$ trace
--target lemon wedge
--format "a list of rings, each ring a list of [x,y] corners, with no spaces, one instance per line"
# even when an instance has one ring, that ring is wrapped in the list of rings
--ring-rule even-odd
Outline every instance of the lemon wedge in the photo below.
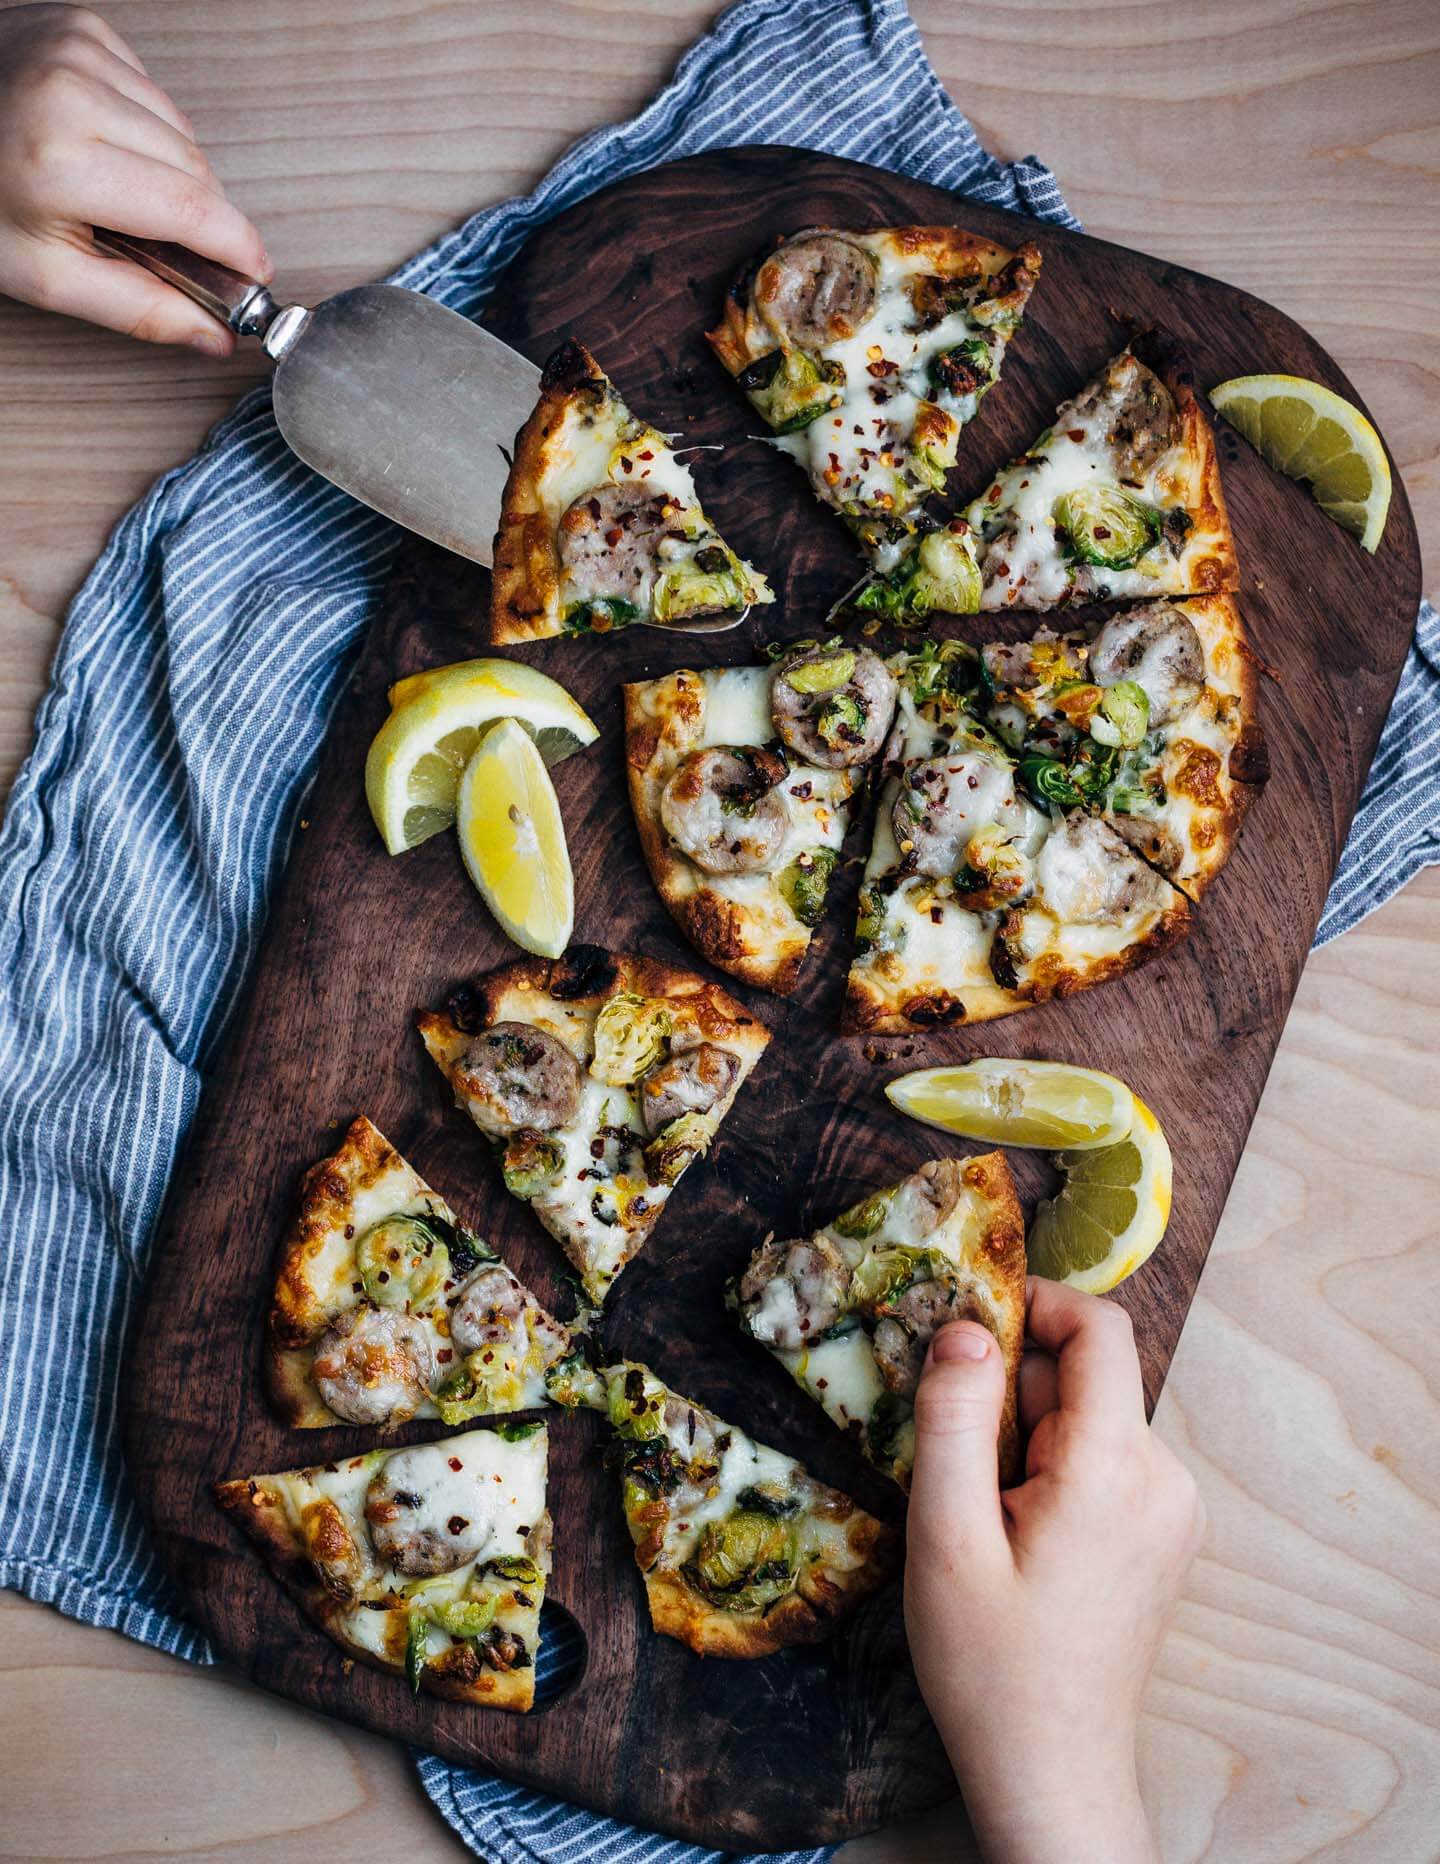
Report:
[[[1029,1271],[1097,1295],[1107,1292],[1136,1271],[1152,1254],[1166,1232],[1171,1207],[1172,1159],[1163,1131],[1151,1111],[1136,1097],[1130,1135],[1116,1144],[1085,1150],[1065,1150],[1052,1159],[1067,1180],[1058,1195],[1039,1204],[1026,1239]]]
[[[884,1091],[895,1108],[925,1123],[968,1138],[1012,1146],[1079,1149],[1110,1146],[1130,1134],[1136,1103],[1129,1087],[1109,1074],[1063,1063],[985,1057],[962,1066],[943,1066],[911,1072],[888,1083]]]
[[[1299,376],[1277,374],[1236,377],[1210,391],[1210,400],[1274,468],[1292,478],[1306,481],[1318,503],[1334,520],[1355,535],[1364,549],[1373,554],[1381,540],[1391,499],[1391,474],[1384,448],[1374,427],[1356,407],[1333,391]]]
[[[391,714],[370,746],[365,771],[366,798],[388,852],[397,855],[450,825],[455,819],[457,786],[485,728],[500,717],[516,720],[533,738],[544,763],[552,765],[596,739],[599,728],[560,684],[526,665],[496,657],[462,662],[413,675],[390,688]]]
[[[458,836],[466,869],[504,933],[523,949],[548,958],[559,957],[568,944],[573,925],[573,878],[559,805],[547,767],[533,739],[516,720],[506,718],[488,727],[463,771],[455,798]]]

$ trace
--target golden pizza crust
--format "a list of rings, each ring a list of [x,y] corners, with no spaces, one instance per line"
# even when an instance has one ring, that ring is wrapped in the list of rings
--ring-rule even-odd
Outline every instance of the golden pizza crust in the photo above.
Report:
[[[643,1574],[653,1629],[683,1643],[700,1656],[745,1659],[766,1656],[788,1646],[818,1642],[830,1634],[837,1623],[894,1574],[899,1544],[894,1531],[863,1511],[846,1496],[812,1481],[810,1493],[833,1520],[845,1520],[847,1547],[858,1563],[845,1571],[835,1571],[818,1562],[806,1568],[793,1590],[766,1612],[732,1613],[709,1603],[676,1571],[653,1566]]]
[[[383,1656],[357,1642],[347,1634],[342,1621],[348,1604],[322,1583],[279,1493],[263,1477],[231,1479],[213,1485],[216,1503],[257,1546],[274,1576],[296,1599],[308,1617],[350,1657],[383,1672],[404,1676],[408,1622],[405,1610],[389,1612]],[[503,1672],[491,1670],[478,1659],[471,1645],[457,1642],[437,1662],[425,1664],[420,1686],[429,1693],[452,1700],[522,1712],[533,1706],[535,1667]],[[548,1542],[550,1522],[548,1511],[540,1527],[542,1541]]]
[[[1162,381],[1175,402],[1180,424],[1180,445],[1187,463],[1182,501],[1193,522],[1179,560],[1183,575],[1183,588],[1176,593],[1201,595],[1238,589],[1238,566],[1222,488],[1213,425],[1195,389],[1195,373],[1178,341],[1166,331],[1152,328],[1136,334],[1130,345],[1131,352]]]
[[[994,1306],[994,1318],[985,1320],[1000,1345],[1007,1378],[997,1446],[1001,1486],[1010,1486],[1019,1481],[1022,1471],[1018,1416],[1018,1373],[1024,1344],[1026,1264],[1024,1219],[1009,1165],[1004,1153],[998,1150],[959,1161],[943,1161],[956,1168],[965,1187],[986,1207],[984,1230],[977,1247],[967,1252],[963,1263],[984,1285]]]
[[[1185,849],[1188,865],[1174,883],[1196,901],[1221,870],[1235,846],[1243,821],[1269,775],[1268,753],[1258,714],[1258,676],[1237,603],[1229,593],[1180,601],[1174,605],[1190,619],[1201,640],[1206,662],[1206,687],[1199,704],[1213,708],[1218,700],[1231,714],[1220,749],[1195,742],[1180,721],[1161,766],[1168,794],[1184,796],[1194,809]]]
[[[512,466],[505,486],[494,551],[489,635],[492,645],[508,645],[553,636],[562,631],[559,601],[561,570],[557,541],[559,513],[548,507],[544,494],[546,480],[564,449],[566,427],[608,399],[610,384],[593,356],[579,342],[567,341],[549,358],[542,373],[540,399],[516,438]]]
[[[876,966],[850,969],[841,1017],[841,1034],[879,1035],[904,1034],[990,1021],[1118,978],[1179,943],[1190,931],[1191,905],[1176,889],[1173,904],[1123,950],[1081,965],[1069,964],[1054,954],[1044,954],[1032,965],[1029,976],[1015,989],[980,980],[960,986],[958,992],[918,989],[901,976],[892,983],[876,977]]]
[[[689,943],[713,965],[744,982],[782,996],[794,991],[813,933],[789,909],[775,886],[766,910],[727,898],[701,869],[672,846],[661,819],[661,793],[682,758],[699,745],[706,707],[703,675],[685,668],[660,679],[623,686],[626,768],[633,813],[644,856],[657,892]]]

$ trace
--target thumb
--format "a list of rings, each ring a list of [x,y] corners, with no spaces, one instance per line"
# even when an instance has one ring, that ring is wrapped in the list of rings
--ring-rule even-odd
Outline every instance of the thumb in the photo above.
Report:
[[[977,1554],[1007,1546],[1000,1499],[997,1443],[1005,1391],[1005,1370],[999,1344],[986,1328],[973,1321],[959,1321],[942,1328],[932,1340],[915,1398],[915,1457],[911,1485],[910,1536],[939,1533],[953,1549],[958,1538]]]

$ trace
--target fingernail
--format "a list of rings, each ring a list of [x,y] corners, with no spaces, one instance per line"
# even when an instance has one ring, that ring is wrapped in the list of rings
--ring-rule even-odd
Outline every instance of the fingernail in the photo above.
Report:
[[[267,282],[274,277],[274,264],[267,250],[261,251],[258,275],[261,281]]]
[[[963,1322],[950,1324],[935,1335],[931,1348],[932,1357],[939,1363],[952,1363],[964,1360],[979,1361],[986,1357],[990,1349],[991,1337],[985,1329],[974,1323]]]

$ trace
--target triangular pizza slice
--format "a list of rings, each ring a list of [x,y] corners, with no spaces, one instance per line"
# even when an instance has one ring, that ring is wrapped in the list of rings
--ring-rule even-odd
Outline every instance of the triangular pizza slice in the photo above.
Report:
[[[795,987],[846,834],[850,801],[865,768],[885,744],[895,707],[896,680],[879,655],[838,641],[793,643],[773,664],[683,671],[624,687],[627,770],[633,809],[646,861],[660,896],[690,942],[710,962],[751,984],[785,995]]]
[[[1008,744],[989,717],[982,658],[960,642],[947,642],[893,658],[901,693],[885,759],[872,847],[864,874],[842,1026],[849,1033],[895,1033],[987,1020],[1118,975],[1179,939],[1188,930],[1190,902],[1095,812],[1120,776],[1119,752],[1084,731],[1072,735],[1064,761]]]
[[[895,1535],[844,1494],[813,1479],[798,1462],[754,1440],[707,1409],[667,1388],[646,1366],[624,1361],[591,1375],[588,1401],[606,1410],[617,1434],[611,1453],[655,1631],[674,1637],[703,1657],[750,1658],[821,1639],[889,1576],[894,1567]]]
[[[900,621],[920,619],[930,611],[961,612],[1013,608],[1044,611],[1070,603],[1220,593],[1238,587],[1236,559],[1222,492],[1212,426],[1195,390],[1193,373],[1173,340],[1154,330],[1137,337],[1077,395],[1058,409],[1051,425],[956,518],[888,576],[873,578],[853,601],[860,610]]]
[[[637,621],[671,625],[704,616],[735,614],[775,598],[764,577],[731,549],[703,512],[690,470],[662,434],[630,410],[590,353],[579,342],[567,341],[545,363],[538,404],[517,437],[495,542],[490,629],[493,644],[512,644],[564,633],[609,631]]]
[[[320,1466],[218,1483],[214,1491],[221,1507],[260,1548],[267,1563],[312,1619],[350,1656],[408,1678],[411,1688],[459,1701],[522,1711],[533,1705],[540,1612],[550,1565],[551,1519],[546,1509],[547,1433],[541,1424],[517,1424],[470,1432],[409,1448],[376,1450]]]
[[[707,335],[721,361],[777,437],[774,443],[801,463],[819,500],[841,515],[867,558],[882,572],[895,568],[925,528],[925,503],[945,487],[963,429],[996,377],[1040,272],[1041,254],[1028,243],[1014,251],[953,227],[904,227],[865,231],[814,227],[795,233],[747,267],[729,293],[721,323]]]
[[[286,1423],[304,1428],[348,1424],[383,1427],[435,1416],[452,1427],[474,1418],[525,1409],[545,1403],[545,1372],[571,1350],[569,1330],[550,1315],[481,1238],[471,1233],[367,1118],[354,1119],[337,1151],[306,1172],[293,1222],[283,1242],[269,1324],[268,1381],[273,1404]]]
[[[840,1428],[857,1439],[869,1460],[907,1489],[914,1458],[914,1396],[930,1340],[939,1328],[958,1318],[978,1321],[996,1335],[1004,1358],[1007,1387],[997,1447],[1002,1484],[1019,1480],[1017,1377],[1024,1336],[1026,1263],[1023,1220],[1007,1162],[999,1151],[977,1157],[931,1160],[897,1185],[864,1198],[811,1236],[790,1240],[767,1239],[730,1291],[744,1331],[768,1349]]]
[[[523,959],[479,977],[453,991],[442,1009],[419,1016],[420,1036],[463,1109],[494,1146],[507,1189],[523,1200],[562,1245],[592,1302],[601,1303],[618,1275],[646,1240],[685,1169],[706,1150],[770,1037],[761,1024],[715,983],[656,960],[578,944],[557,960]]]

